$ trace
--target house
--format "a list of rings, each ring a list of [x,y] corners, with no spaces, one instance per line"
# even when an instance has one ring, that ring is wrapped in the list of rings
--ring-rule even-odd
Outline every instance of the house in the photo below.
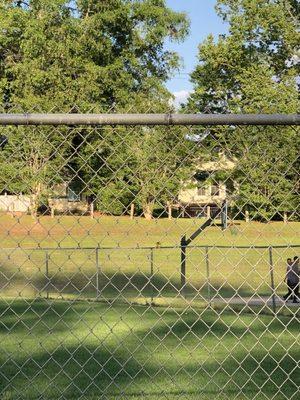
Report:
[[[229,190],[228,189],[229,180],[222,180],[219,176],[221,172],[232,171],[236,165],[236,160],[232,160],[222,152],[218,156],[217,160],[200,163],[195,169],[196,171],[192,179],[184,183],[178,195],[178,206],[183,216],[192,217],[210,217],[219,214],[224,203],[225,202],[230,202]],[[233,183],[235,187],[237,186]]]
[[[6,192],[3,192],[0,196],[0,210],[1,212],[12,213],[28,213],[30,208],[30,196],[21,194],[17,195],[10,194]]]
[[[90,200],[88,197],[78,193],[69,182],[64,182],[60,184],[56,184],[51,191],[51,197],[48,198],[48,205],[52,215],[56,213],[63,214],[72,214],[77,213],[82,215],[88,213],[90,209]],[[15,213],[28,214],[30,213],[30,208],[31,200],[30,195],[18,194],[3,192],[0,196],[0,212],[10,213],[15,214]],[[43,208],[48,206],[46,204]]]
[[[72,214],[76,213],[81,214],[85,214],[89,212],[89,198],[86,196],[80,193],[72,186],[72,182],[64,182],[60,184],[57,184],[53,190],[52,196],[48,200],[49,207],[51,211],[51,215],[56,213],[63,214]]]

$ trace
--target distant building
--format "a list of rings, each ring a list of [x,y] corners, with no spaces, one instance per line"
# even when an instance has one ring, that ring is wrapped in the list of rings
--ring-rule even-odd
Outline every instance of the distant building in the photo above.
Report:
[[[80,193],[73,188],[72,183],[68,182],[63,182],[63,183],[56,185],[53,191],[51,198],[48,199],[48,203],[52,213],[59,213],[63,214],[68,213],[75,213],[84,214],[89,211],[89,201],[88,197]]]
[[[178,199],[179,203],[178,206],[183,216],[190,217],[208,217],[219,214],[225,201],[229,202],[229,196],[226,182],[216,178],[217,172],[234,170],[236,164],[235,160],[228,158],[224,153],[220,153],[218,160],[205,162],[199,164],[192,179],[184,183],[182,188],[179,193]]]
[[[0,211],[3,212],[8,213],[12,213],[16,212],[23,213],[25,214],[29,212],[30,206],[30,197],[26,195],[21,195],[23,194],[16,195],[5,192],[3,192],[0,196]]]
[[[55,185],[51,191],[51,195],[48,199],[48,205],[52,213],[68,214],[69,213],[73,214],[77,213],[82,215],[88,213],[90,208],[90,199],[84,195],[76,192],[76,191],[69,182],[65,182]],[[19,194],[15,194],[7,192],[0,193],[0,212],[11,213],[29,214],[31,201],[30,195]],[[46,203],[44,207],[47,207]]]

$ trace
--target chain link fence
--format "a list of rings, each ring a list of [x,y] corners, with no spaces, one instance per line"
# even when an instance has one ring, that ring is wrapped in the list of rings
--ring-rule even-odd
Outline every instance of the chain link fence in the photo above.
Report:
[[[0,115],[0,219],[1,223],[0,270],[0,389],[2,399],[192,399],[297,399],[299,395],[299,268],[300,228],[299,175],[300,157],[299,115],[164,115],[26,114],[15,108]]]

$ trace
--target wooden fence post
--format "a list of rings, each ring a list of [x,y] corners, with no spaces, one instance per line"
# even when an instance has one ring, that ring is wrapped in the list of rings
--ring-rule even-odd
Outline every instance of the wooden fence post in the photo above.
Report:
[[[247,209],[245,212],[245,217],[246,223],[249,223],[250,221],[249,211]]]
[[[206,215],[207,213],[206,217],[208,218],[211,218],[211,207],[208,205],[206,208]]]
[[[94,217],[94,202],[92,202],[90,206],[90,214],[92,220]]]
[[[135,208],[134,203],[131,203],[130,212],[130,219],[133,220],[134,218],[134,210]]]
[[[167,202],[168,214],[168,219],[171,220],[172,218],[172,206],[171,202]]]

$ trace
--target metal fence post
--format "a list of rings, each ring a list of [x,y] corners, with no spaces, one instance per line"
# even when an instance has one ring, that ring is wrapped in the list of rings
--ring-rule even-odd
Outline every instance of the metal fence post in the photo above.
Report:
[[[50,281],[49,274],[49,255],[48,251],[46,251],[45,256],[45,268],[46,282],[46,299],[49,299],[49,285]]]
[[[272,305],[273,313],[276,314],[276,304],[275,293],[274,274],[273,255],[273,249],[271,245],[269,248],[269,257],[270,275],[271,282],[272,298]]]
[[[95,250],[96,269],[96,299],[98,299],[100,295],[100,288],[99,284],[100,276],[99,257],[99,249],[97,246]]]
[[[153,248],[151,248],[150,251],[150,277],[151,295],[151,304],[153,303],[154,299],[154,290],[153,277],[154,273],[153,256]]]
[[[205,251],[206,269],[207,288],[207,294],[208,298],[209,306],[211,306],[211,295],[210,278],[209,261],[209,251],[207,246],[206,245]]]
[[[180,244],[181,254],[181,288],[180,290],[182,295],[184,295],[186,290],[185,291],[186,281],[186,235],[182,236]]]

